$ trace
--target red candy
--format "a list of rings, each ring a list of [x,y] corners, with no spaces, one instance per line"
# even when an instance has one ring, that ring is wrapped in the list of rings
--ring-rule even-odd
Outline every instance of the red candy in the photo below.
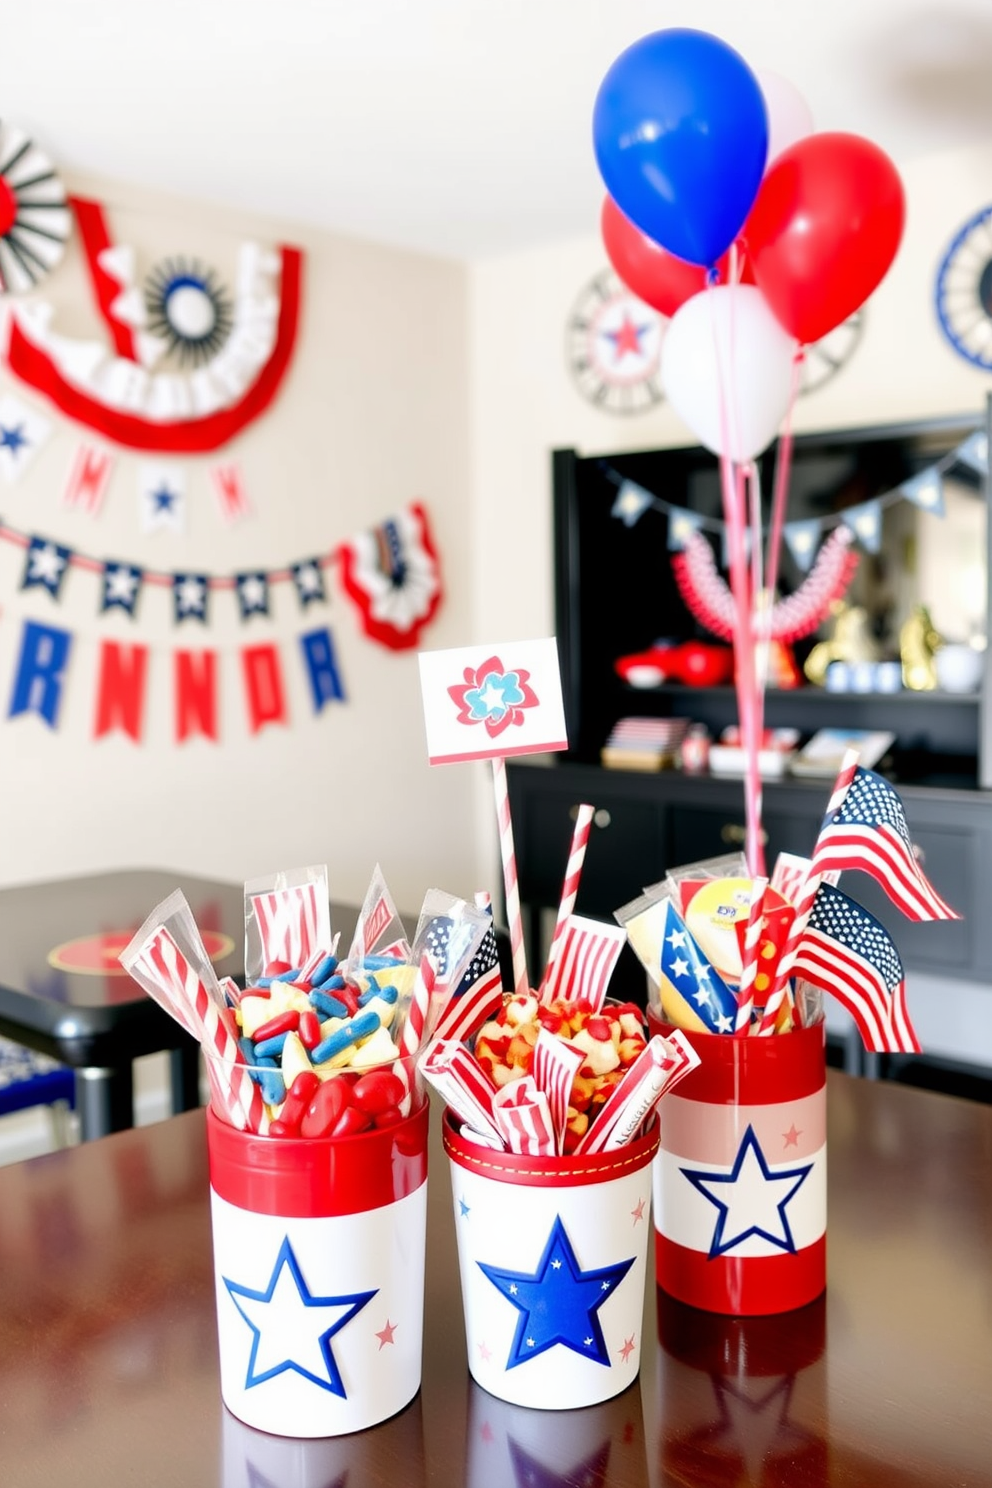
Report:
[[[320,1020],[316,1012],[311,1009],[300,1013],[298,1030],[301,1041],[307,1050],[312,1050],[321,1040]]]
[[[370,1129],[373,1124],[372,1117],[352,1103],[344,1108],[328,1135],[337,1138],[357,1135]]]
[[[275,1016],[262,1025],[257,1027],[253,1035],[253,1040],[256,1044],[262,1041],[297,1029],[300,1021],[299,1011],[289,1010]]]
[[[398,1107],[403,1098],[404,1092],[403,1084],[396,1075],[386,1069],[373,1070],[359,1078],[351,1092],[354,1103],[373,1117],[380,1117],[390,1110]]]
[[[301,1121],[300,1135],[304,1137],[320,1137],[329,1135],[350,1102],[350,1082],[343,1076],[337,1076],[320,1083]]]

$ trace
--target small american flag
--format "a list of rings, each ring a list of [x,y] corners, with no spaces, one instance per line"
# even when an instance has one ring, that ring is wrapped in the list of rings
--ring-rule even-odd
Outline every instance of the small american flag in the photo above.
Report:
[[[573,915],[566,922],[560,947],[541,995],[544,1002],[549,1003],[560,997],[573,1001],[582,1001],[594,1011],[599,1011],[606,997],[609,983],[626,939],[626,931],[621,927]]]
[[[876,918],[833,886],[821,884],[794,965],[794,971],[835,996],[853,1016],[866,1048],[877,1052],[920,1053],[920,1045],[908,1014],[903,968],[899,954],[887,931]]]
[[[892,786],[875,772],[858,766],[838,806],[827,815],[814,848],[812,872],[826,875],[831,870],[860,869],[873,877],[908,918],[915,921],[960,919],[960,915],[943,901],[926,878],[916,860],[901,799]]]
[[[503,992],[497,943],[491,921],[456,986],[450,994],[433,1031],[435,1036],[451,1039],[466,1039],[501,1006]],[[450,970],[457,964],[471,940],[471,928],[466,925],[456,930],[454,920],[448,916],[436,916],[429,925],[424,943],[425,949],[436,966],[438,984],[446,981]]]

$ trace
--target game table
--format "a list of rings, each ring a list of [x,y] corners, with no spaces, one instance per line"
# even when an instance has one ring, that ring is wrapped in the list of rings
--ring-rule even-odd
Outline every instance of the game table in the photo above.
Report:
[[[551,1413],[504,1405],[475,1386],[467,1372],[450,1183],[440,1142],[439,1108],[432,1109],[423,1386],[418,1397],[392,1421],[349,1437],[304,1442],[255,1433],[228,1414],[219,1396],[204,1111],[194,1111],[0,1170],[0,1476],[5,1487],[142,1488],[377,1488],[452,1488],[645,1488],[774,1488],[992,1488],[992,1107],[887,1083],[828,1072],[828,1289],[819,1302],[778,1318],[725,1319],[679,1306],[655,1291],[649,1263],[639,1380],[619,1397],[591,1409]]]

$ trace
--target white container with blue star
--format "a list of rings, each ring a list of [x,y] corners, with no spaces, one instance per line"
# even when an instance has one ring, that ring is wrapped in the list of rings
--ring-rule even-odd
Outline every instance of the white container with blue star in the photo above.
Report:
[[[427,1104],[391,1127],[340,1138],[276,1138],[237,1130],[208,1110],[207,1121],[221,1388],[223,1402],[238,1419],[260,1431],[297,1438],[333,1437],[362,1430],[393,1417],[415,1397],[421,1381],[427,1178]]]
[[[568,1410],[598,1404],[622,1392],[636,1379],[640,1365],[651,1198],[651,1164],[658,1147],[658,1125],[626,1147],[593,1156],[535,1158],[484,1148],[464,1137],[448,1114],[442,1130],[450,1164],[469,1367],[475,1381],[493,1395],[512,1404],[548,1410]]]

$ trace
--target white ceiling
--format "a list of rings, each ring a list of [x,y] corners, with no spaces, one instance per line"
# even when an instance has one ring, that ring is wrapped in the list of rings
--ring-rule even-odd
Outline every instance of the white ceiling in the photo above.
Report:
[[[711,31],[739,49],[752,67],[783,74],[802,92],[820,129],[844,129],[870,136],[900,164],[925,152],[992,139],[992,0],[616,0],[136,0],[25,0],[5,5],[0,34],[0,116],[26,129],[63,170],[85,171],[390,244],[458,258],[488,257],[596,230],[602,193],[591,150],[591,113],[598,84],[620,50],[649,31],[680,24]]]

